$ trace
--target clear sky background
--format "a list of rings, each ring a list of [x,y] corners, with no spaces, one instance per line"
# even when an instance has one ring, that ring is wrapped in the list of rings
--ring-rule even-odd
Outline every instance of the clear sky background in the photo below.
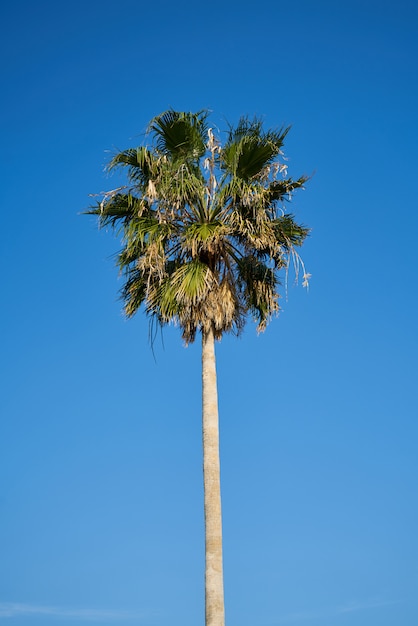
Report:
[[[22,2],[2,5],[1,189],[2,241],[0,508],[0,624],[15,626],[130,626],[195,626],[204,620],[203,572],[204,568],[200,415],[200,345],[183,348],[178,330],[169,328],[150,350],[146,317],[125,321],[117,295],[121,285],[111,257],[119,245],[110,233],[98,232],[94,219],[78,214],[90,204],[89,194],[113,188],[102,169],[113,151],[141,144],[148,120],[165,109],[212,110],[213,123],[222,131],[242,114],[262,116],[268,128],[292,124],[286,147],[290,175],[315,174],[304,191],[295,195],[292,211],[313,230],[302,254],[312,278],[309,292],[291,283],[279,316],[260,337],[250,322],[242,338],[226,337],[217,347],[220,402],[227,626],[414,626],[418,623],[417,390],[417,316],[416,261],[417,217],[418,5],[412,0],[376,0],[273,2],[110,1]]]

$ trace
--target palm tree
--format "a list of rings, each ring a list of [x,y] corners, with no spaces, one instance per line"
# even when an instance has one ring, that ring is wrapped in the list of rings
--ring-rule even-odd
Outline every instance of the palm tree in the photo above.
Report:
[[[186,344],[194,341],[197,331],[202,338],[203,440],[204,504],[206,561],[205,580],[206,626],[224,626],[223,570],[217,386],[214,343],[226,332],[241,333],[248,316],[255,318],[259,332],[278,310],[279,271],[287,271],[292,260],[297,271],[302,266],[304,285],[308,278],[296,249],[302,244],[308,233],[283,207],[294,191],[305,184],[307,176],[294,180],[288,177],[282,154],[283,143],[289,128],[264,131],[260,120],[243,117],[235,127],[230,126],[223,146],[209,125],[207,110],[194,113],[169,110],[151,120],[149,127],[150,145],[126,150],[112,158],[110,168],[126,168],[128,185],[105,194],[88,213],[98,215],[100,227],[110,226],[121,234],[123,246],[118,256],[118,265],[125,278],[122,294],[126,315],[131,318],[143,304],[148,316],[162,325],[174,323],[180,327]]]

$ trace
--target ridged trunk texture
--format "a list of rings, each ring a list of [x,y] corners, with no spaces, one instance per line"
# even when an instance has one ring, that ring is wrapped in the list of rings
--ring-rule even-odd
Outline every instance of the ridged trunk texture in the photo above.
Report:
[[[224,626],[224,599],[222,549],[222,527],[220,477],[218,401],[217,390],[214,336],[212,330],[202,333],[202,374],[203,396],[203,456],[204,490],[205,542],[205,604],[206,626]]]

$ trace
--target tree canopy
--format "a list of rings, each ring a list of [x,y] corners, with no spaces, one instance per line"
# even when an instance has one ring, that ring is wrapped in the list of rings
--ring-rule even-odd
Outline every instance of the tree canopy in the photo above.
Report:
[[[293,260],[297,273],[301,265],[305,286],[309,277],[297,252],[308,234],[308,228],[297,222],[286,206],[294,191],[303,187],[308,178],[304,175],[295,180],[289,177],[282,149],[289,128],[264,130],[261,119],[242,117],[235,126],[229,126],[224,143],[209,124],[207,111],[183,112],[169,110],[152,119],[148,129],[149,144],[125,150],[115,155],[109,165],[110,170],[124,168],[127,175],[127,185],[104,195],[87,213],[98,215],[100,227],[112,226],[122,238],[122,248],[117,257],[117,263],[125,279],[122,294],[126,314],[131,317],[143,305],[147,314],[163,325],[172,322],[180,325],[185,343],[193,341],[197,332],[211,329],[217,339],[225,332],[240,332],[249,316],[253,317],[260,332],[279,309],[280,270],[287,271]]]

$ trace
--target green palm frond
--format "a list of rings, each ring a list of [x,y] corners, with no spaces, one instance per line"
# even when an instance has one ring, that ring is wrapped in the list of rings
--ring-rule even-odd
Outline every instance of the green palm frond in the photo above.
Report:
[[[273,181],[269,186],[270,197],[270,201],[280,201],[287,200],[291,199],[291,195],[293,191],[304,188],[304,184],[309,180],[309,176],[303,176],[296,180],[289,179],[279,180]]]
[[[246,300],[247,307],[252,313],[254,318],[257,322],[259,331],[264,330],[271,316],[279,310],[277,289],[278,281],[275,271],[252,255],[249,255],[241,259],[238,265],[238,280]]]
[[[226,234],[227,228],[221,221],[213,221],[211,222],[195,222],[190,224],[184,231],[183,238],[185,244],[190,251],[191,257],[196,257],[205,253],[214,254],[218,251],[223,244],[223,241]]]
[[[206,264],[197,259],[191,261],[182,265],[175,271],[171,277],[171,284],[174,290],[176,300],[179,306],[190,305],[195,305],[209,292],[216,282],[214,275]]]
[[[253,209],[257,206],[263,206],[269,199],[268,190],[261,185],[253,183],[239,176],[234,176],[224,183],[223,187],[219,192],[219,204],[223,206],[228,203],[227,202],[229,198],[231,202],[230,206],[236,209],[241,209],[245,211],[247,208]]]
[[[308,235],[309,235],[310,229],[297,223],[293,215],[289,214],[284,214],[273,221],[272,224],[277,242],[288,251],[293,246],[301,246]]]
[[[228,139],[221,153],[221,167],[229,171],[235,176],[248,180],[262,174],[264,170],[281,152],[285,137],[289,130],[289,128],[282,129],[278,131],[263,132],[262,123],[259,119],[250,120],[245,117],[239,120],[238,124],[235,128],[231,127],[229,132]]]
[[[161,281],[156,280],[148,281],[147,294],[147,312],[158,319],[163,324],[181,321],[186,311],[188,323],[197,327],[199,323],[197,320],[198,316],[199,304],[210,291],[215,279],[206,265],[196,260],[180,265],[173,263]]]
[[[128,274],[127,278],[121,292],[121,298],[124,303],[124,309],[127,317],[132,317],[146,300],[147,296],[147,282],[142,272],[137,269],[132,269]]]
[[[156,138],[156,148],[162,154],[168,155],[175,160],[190,160],[195,161],[201,157],[205,152],[206,148],[205,144],[207,127],[206,120],[208,112],[203,110],[197,113],[185,112],[179,112],[170,110],[155,117],[151,122],[149,128],[153,133]]]
[[[90,214],[97,215],[99,220],[99,227],[105,227],[110,226],[114,229],[119,225],[128,223],[138,215],[140,215],[149,210],[148,204],[142,199],[127,193],[115,193],[111,192],[104,197],[103,202],[97,202],[95,206],[85,212],[85,214]]]
[[[157,318],[162,324],[166,324],[176,320],[179,314],[179,310],[174,287],[172,283],[169,274],[159,283],[155,283],[150,286],[147,296],[147,312]]]
[[[161,222],[154,216],[147,216],[131,220],[125,229],[125,234],[126,243],[122,251],[118,257],[118,265],[122,271],[129,265],[137,261],[143,256],[148,255],[153,247],[154,256],[158,256],[164,259],[165,255],[164,249],[168,240],[172,241],[175,237],[176,225],[166,222]]]
[[[131,183],[146,185],[149,181],[158,176],[158,159],[145,147],[139,147],[135,149],[129,149],[119,153],[114,156],[108,166],[108,171],[121,167],[126,167],[128,170],[128,178]]]
[[[176,211],[182,210],[187,206],[189,211],[197,217],[204,215],[205,191],[205,186],[204,181],[200,176],[196,176],[194,168],[190,168],[187,164],[182,164],[177,167],[164,167],[159,178],[154,187],[154,192],[157,198],[160,198],[160,205]]]

